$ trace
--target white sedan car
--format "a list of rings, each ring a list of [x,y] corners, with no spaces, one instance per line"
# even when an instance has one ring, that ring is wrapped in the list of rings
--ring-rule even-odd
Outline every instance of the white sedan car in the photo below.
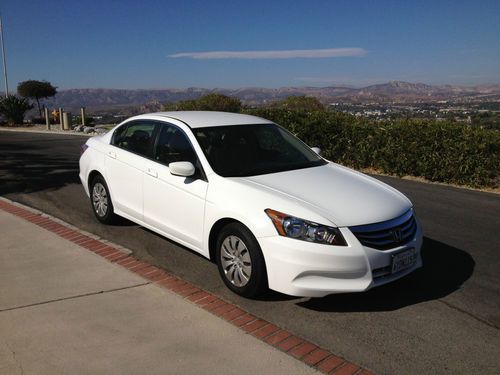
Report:
[[[106,134],[90,138],[83,147],[80,162],[80,177],[97,219],[110,224],[115,214],[124,217],[177,242],[216,262],[223,281],[232,291],[247,297],[256,296],[267,288],[294,296],[319,297],[334,293],[359,292],[396,280],[422,266],[421,255],[422,231],[409,200],[400,192],[375,179],[327,160],[286,130],[272,122],[259,117],[229,113],[188,111],[145,114],[128,119]]]

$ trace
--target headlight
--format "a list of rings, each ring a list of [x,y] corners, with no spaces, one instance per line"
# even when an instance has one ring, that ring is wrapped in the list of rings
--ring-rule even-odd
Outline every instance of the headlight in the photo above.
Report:
[[[340,246],[348,246],[338,228],[323,225],[295,217],[270,209],[265,209],[266,213],[272,221],[279,235],[305,241]]]

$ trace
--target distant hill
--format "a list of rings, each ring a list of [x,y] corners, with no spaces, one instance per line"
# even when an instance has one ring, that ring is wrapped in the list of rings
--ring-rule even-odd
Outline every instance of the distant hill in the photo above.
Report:
[[[215,92],[240,98],[246,105],[261,105],[293,95],[301,95],[314,96],[326,104],[333,102],[404,102],[450,100],[462,99],[467,100],[479,99],[479,98],[500,100],[500,84],[476,86],[472,87],[443,85],[431,85],[398,81],[392,81],[387,83],[368,86],[362,88],[340,87],[288,87],[272,89],[268,88],[215,89],[197,88],[178,89],[174,88],[160,89],[137,89],[133,90],[119,89],[74,89],[62,90],[52,99],[44,102],[49,107],[62,107],[70,109],[84,106],[90,109],[107,109],[131,106],[144,106],[148,109],[159,110],[164,103],[197,98],[203,95]]]
[[[470,87],[446,85],[430,85],[419,83],[413,83],[398,81],[392,81],[384,84],[373,85],[351,91],[347,96],[349,99],[364,101],[372,99],[376,101],[422,101],[427,100],[432,101],[450,99],[468,98],[478,96],[491,95],[489,94],[500,95],[500,85],[478,86]]]

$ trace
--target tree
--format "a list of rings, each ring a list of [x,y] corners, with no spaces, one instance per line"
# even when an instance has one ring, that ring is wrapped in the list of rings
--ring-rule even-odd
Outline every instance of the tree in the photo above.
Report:
[[[278,107],[286,109],[296,110],[315,111],[321,111],[325,109],[324,105],[315,97],[301,96],[290,96],[276,103]]]
[[[164,107],[165,110],[172,110],[176,111],[183,110],[202,110],[211,111],[234,112],[240,112],[242,107],[241,101],[237,98],[227,96],[221,94],[213,93],[201,97],[195,100],[186,100],[175,103],[166,104]]]
[[[26,98],[31,98],[36,100],[39,113],[40,117],[42,117],[42,112],[40,106],[40,99],[54,96],[57,92],[57,88],[51,85],[51,83],[46,81],[28,80],[19,83],[17,89],[19,95]]]
[[[26,98],[18,98],[17,96],[9,95],[8,97],[0,99],[0,113],[5,116],[9,124],[22,124],[24,119],[25,112],[33,108],[33,104],[32,106]]]

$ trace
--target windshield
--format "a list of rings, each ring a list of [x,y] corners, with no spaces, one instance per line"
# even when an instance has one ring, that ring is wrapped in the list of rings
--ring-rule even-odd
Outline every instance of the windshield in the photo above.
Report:
[[[300,140],[284,129],[274,124],[253,124],[249,125],[221,126],[192,129],[211,166],[216,173],[224,177],[235,177],[250,176],[318,166],[328,163],[320,157]]]

